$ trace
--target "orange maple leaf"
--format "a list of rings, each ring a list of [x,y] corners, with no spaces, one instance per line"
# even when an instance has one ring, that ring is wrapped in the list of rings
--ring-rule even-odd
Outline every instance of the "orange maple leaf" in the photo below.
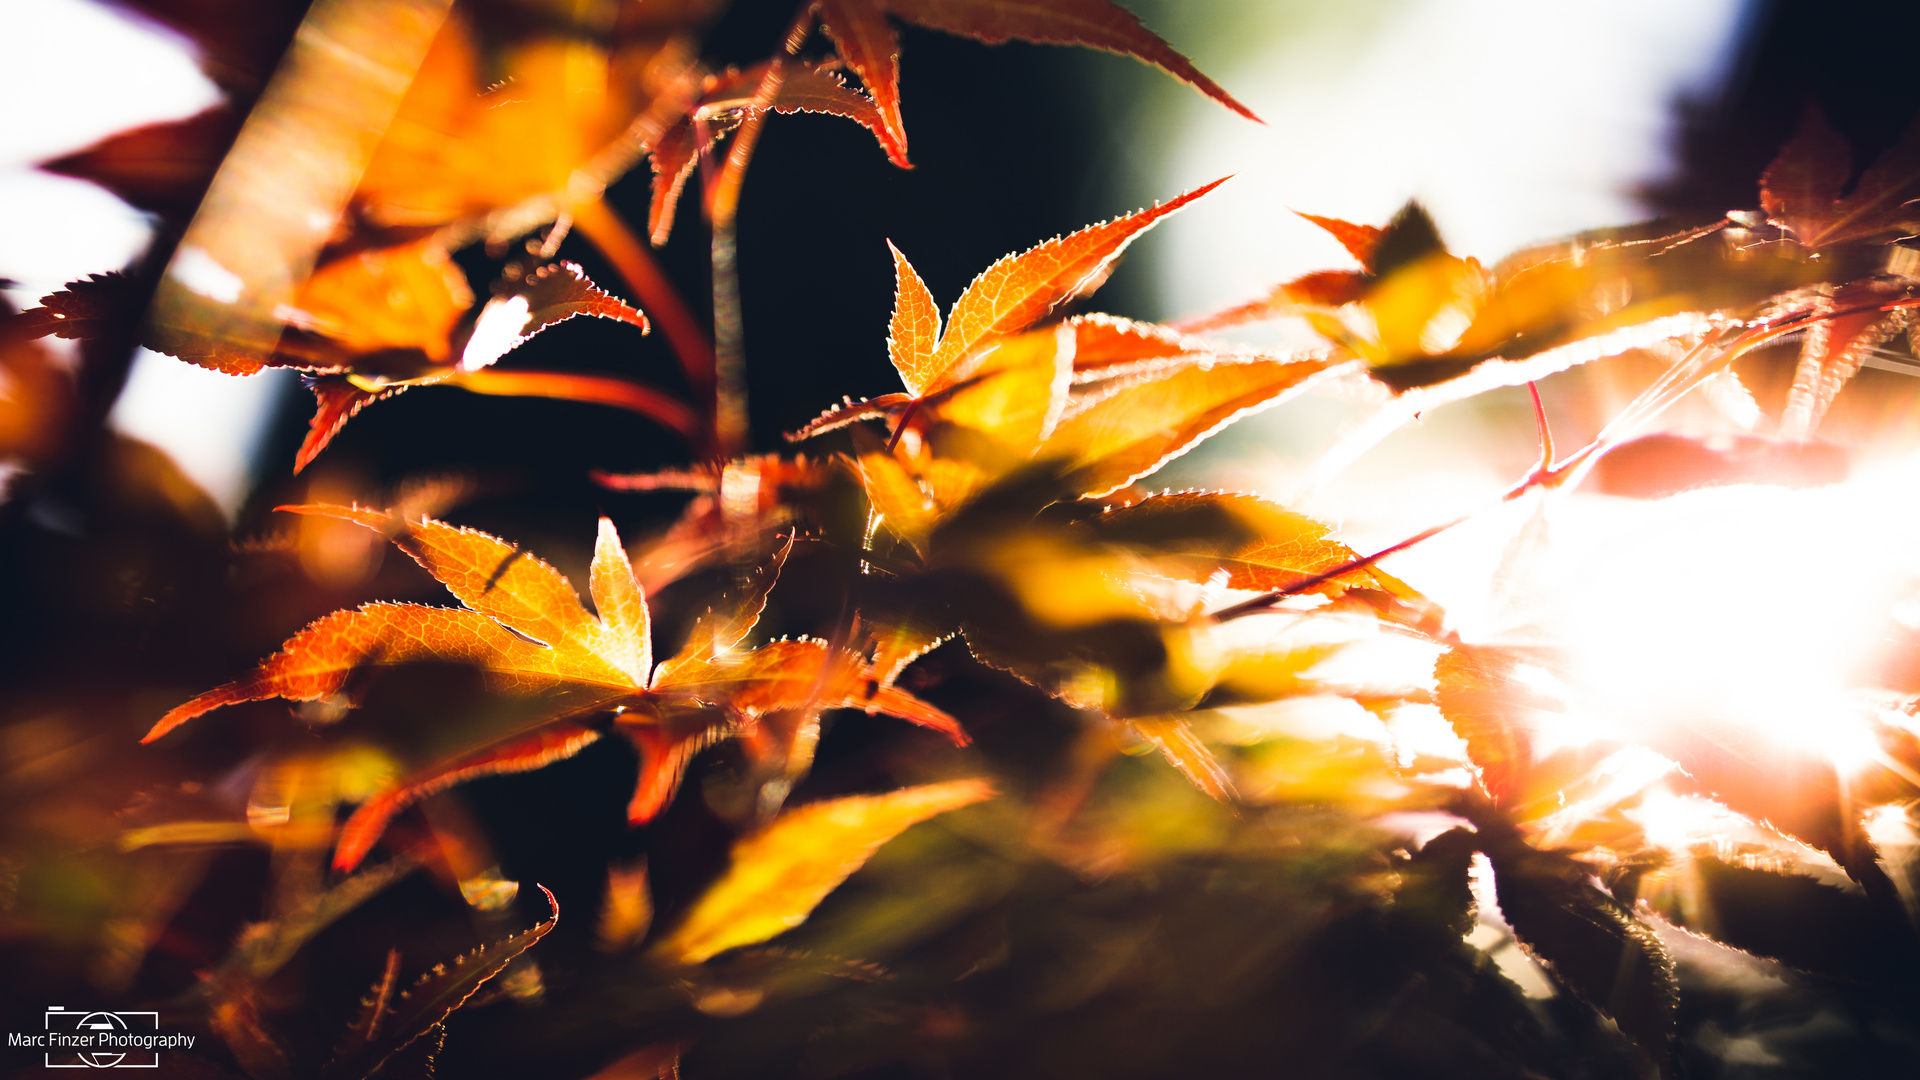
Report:
[[[536,699],[536,718],[503,737],[443,754],[362,805],[343,828],[334,865],[349,870],[363,859],[393,815],[416,800],[472,776],[532,769],[574,754],[601,736],[589,719],[613,711],[613,726],[633,741],[644,759],[629,817],[644,823],[668,802],[691,755],[715,740],[750,731],[767,712],[853,707],[903,718],[967,741],[952,717],[878,680],[860,656],[813,640],[779,641],[748,651],[734,651],[756,623],[778,565],[757,576],[741,595],[707,613],[679,654],[654,667],[648,606],[612,523],[602,518],[591,567],[590,592],[598,615],[585,609],[571,584],[549,564],[483,532],[358,507],[307,505],[281,509],[339,518],[385,533],[463,602],[460,610],[380,602],[326,616],[292,638],[249,675],[202,694],[168,712],[142,741],[154,741],[193,717],[222,706],[275,697],[293,701],[340,699],[351,675],[369,666],[435,661],[478,667],[491,693]]]
[[[895,163],[907,164],[907,139],[900,109],[898,36],[886,17],[994,44],[1015,40],[1046,44],[1080,45],[1130,56],[1168,72],[1245,117],[1258,121],[1258,117],[1141,23],[1138,18],[1110,0],[819,0],[816,7],[822,26],[872,96],[883,122],[882,141]]]

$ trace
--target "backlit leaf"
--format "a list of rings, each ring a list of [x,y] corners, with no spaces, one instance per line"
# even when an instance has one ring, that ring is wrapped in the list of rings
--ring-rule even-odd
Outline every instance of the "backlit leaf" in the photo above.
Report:
[[[570,582],[550,565],[512,545],[477,530],[458,528],[426,517],[409,521],[395,514],[356,507],[316,504],[279,508],[291,513],[332,517],[362,525],[388,537],[453,593],[464,605],[544,645],[553,646],[585,633],[593,621]]]
[[[334,870],[347,873],[355,869],[375,844],[391,819],[408,805],[474,777],[531,771],[572,756],[599,738],[599,732],[571,723],[558,723],[507,742],[495,748],[412,773],[403,785],[385,790],[359,806],[342,827],[333,858]]]
[[[422,976],[394,1001],[390,1016],[374,1039],[357,1048],[358,1054],[334,1059],[323,1074],[330,1078],[362,1078],[372,1075],[397,1054],[441,1024],[475,994],[482,985],[503,971],[512,961],[542,939],[557,924],[558,904],[550,890],[540,887],[551,908],[551,916],[531,928],[490,945],[480,947],[450,963],[437,966]]]
[[[1910,128],[1901,141],[1882,155],[1843,200],[1840,193],[1851,171],[1852,154],[1844,139],[1828,125],[1817,109],[1808,107],[1798,131],[1762,176],[1760,198],[1770,221],[1792,233],[1808,249],[1881,238],[1892,239],[1894,234],[1911,233],[1920,225],[1920,211],[1912,204],[1920,195],[1920,124]]]
[[[1678,924],[1744,951],[1824,976],[1871,985],[1891,986],[1902,982],[1920,961],[1920,950],[1910,935],[1889,931],[1890,913],[1876,908],[1867,896],[1804,875],[1726,861],[1702,851],[1661,872],[1640,895],[1653,909]]]
[[[124,332],[137,317],[144,298],[142,288],[125,274],[116,273],[95,274],[67,283],[64,288],[41,298],[40,306],[20,312],[7,320],[9,334],[31,339],[50,335],[66,339],[85,340]]]
[[[579,316],[592,316],[628,323],[647,333],[651,328],[643,313],[595,286],[576,263],[560,262],[532,271],[525,278],[498,293],[481,310],[458,364],[463,372],[487,367],[549,326]]]
[[[604,517],[600,520],[590,572],[590,591],[601,622],[601,653],[613,660],[640,685],[652,677],[652,645],[649,613],[645,597],[635,577],[632,565],[610,520]]]
[[[740,570],[731,590],[700,616],[682,649],[671,658],[662,662],[654,676],[656,682],[670,682],[682,668],[708,663],[728,653],[751,632],[765,608],[768,594],[776,583],[793,545],[790,535],[774,549],[769,559]]]
[[[824,641],[775,641],[750,652],[684,664],[669,672],[663,668],[654,687],[658,693],[724,704],[736,715],[749,720],[775,710],[852,707],[890,715],[943,732],[960,745],[968,738],[950,716],[894,687],[883,687],[857,653],[831,649]]]
[[[1128,725],[1159,752],[1194,785],[1215,799],[1226,800],[1234,795],[1233,784],[1227,772],[1184,718],[1178,716],[1139,717],[1128,721]]]
[[[1357,224],[1333,218],[1299,212],[1300,217],[1317,225],[1335,237],[1366,270],[1370,274],[1375,271],[1375,254],[1387,230],[1380,227]]]
[[[1088,519],[1083,526],[1097,542],[1123,547],[1151,558],[1162,571],[1202,583],[1224,569],[1228,587],[1253,591],[1281,591],[1357,559],[1352,549],[1334,539],[1329,526],[1254,496],[1221,492],[1184,492],[1151,496]],[[1405,584],[1374,567],[1363,567],[1316,585],[1311,591],[1334,596],[1350,588],[1367,588],[1407,597],[1415,595]]]
[[[583,708],[614,701],[636,689],[617,668],[582,653],[535,645],[477,612],[410,605],[375,603],[324,617],[290,639],[252,674],[199,695],[167,713],[143,739],[150,743],[187,721],[219,707],[271,698],[301,701],[322,701],[342,692],[352,675],[369,666],[441,661],[470,664],[486,671],[486,685],[495,692],[523,696],[549,691],[558,692],[561,700]]]
[[[787,811],[766,828],[735,843],[729,871],[696,901],[679,926],[656,946],[656,954],[680,964],[698,964],[725,950],[764,941],[802,923],[815,907],[887,842],[911,826],[936,815],[991,798],[995,790],[983,779],[968,779],[904,789],[879,795],[849,797],[810,804]]]
[[[730,70],[705,78],[702,93],[688,111],[661,135],[652,148],[653,186],[649,217],[649,237],[656,246],[667,243],[680,194],[702,156],[711,154],[714,146],[750,112],[770,67],[765,63],[743,70]],[[788,64],[783,67],[769,107],[779,113],[813,112],[845,117],[869,129],[891,155],[894,151],[878,110],[870,98],[847,87],[836,72]],[[895,155],[895,164],[908,167],[904,158]]]
[[[1487,792],[1497,801],[1512,795],[1519,787],[1522,773],[1532,764],[1531,734],[1520,716],[1535,699],[1529,688],[1514,678],[1514,669],[1526,661],[1514,651],[1491,646],[1456,644],[1436,662],[1436,701],[1441,711],[1465,744]]]
[[[1591,869],[1561,854],[1537,851],[1518,844],[1490,851],[1500,909],[1519,941],[1573,994],[1606,1015],[1656,1063],[1665,1069],[1674,1035],[1679,991],[1671,958],[1652,930],[1590,882]]]
[[[900,113],[898,40],[887,20],[888,13],[908,22],[994,44],[1015,40],[1041,43],[1080,45],[1128,55],[1161,68],[1249,119],[1258,118],[1120,6],[1107,0],[823,0],[817,5],[822,25],[873,98],[884,121],[889,153],[899,162],[905,162],[907,141]]]
[[[1099,386],[1077,395],[1039,453],[1057,457],[1072,466],[1074,487],[1092,496],[1108,494],[1152,472],[1242,416],[1277,404],[1339,367],[1340,362],[1323,356],[1294,360],[1238,360],[1213,364],[1197,363],[1151,381],[1112,380],[1119,386]]]
[[[896,276],[894,309],[889,328],[888,346],[890,359],[912,395],[923,395],[938,372],[931,366],[941,333],[940,314],[930,291],[903,254],[889,241],[888,246],[893,258]]]
[[[966,362],[977,347],[993,337],[1016,332],[1034,323],[1063,301],[1089,292],[1103,282],[1121,251],[1144,230],[1225,182],[1224,177],[1154,207],[1135,212],[1039,245],[1029,251],[1002,258],[977,277],[955,303],[930,368],[934,373],[919,393],[924,395],[955,384],[973,374]]]
[[[464,277],[440,244],[428,237],[408,244],[361,252],[328,262],[315,271],[293,300],[302,328],[321,332],[353,353],[376,353],[391,350],[415,350],[433,364],[447,360],[453,328],[473,302]]]

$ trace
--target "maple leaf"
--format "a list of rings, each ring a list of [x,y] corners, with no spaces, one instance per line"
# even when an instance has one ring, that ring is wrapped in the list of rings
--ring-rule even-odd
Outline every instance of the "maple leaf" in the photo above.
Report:
[[[1920,958],[1920,949],[1911,937],[1890,940],[1875,929],[1887,925],[1886,915],[1865,894],[1833,885],[1831,868],[1807,866],[1795,856],[1794,845],[1784,842],[1772,850],[1714,856],[1701,851],[1687,856],[1678,872],[1662,874],[1635,897],[1671,922],[1751,954],[1776,960],[1795,969],[1863,985],[1896,985]],[[1825,928],[1820,935],[1807,933],[1814,926]]]
[[[595,481],[614,490],[639,491],[672,490],[698,492],[666,534],[635,554],[635,572],[648,594],[724,558],[737,566],[767,566],[765,556],[780,559],[791,540],[790,524],[840,473],[833,463],[801,456],[753,455],[720,463],[709,462],[689,468],[625,475],[593,473]]]
[[[964,502],[988,482],[1042,453],[1069,407],[1078,342],[1084,334],[1119,338],[1109,324],[1068,322],[1051,329],[1022,333],[1066,300],[1086,294],[1102,283],[1127,245],[1143,231],[1225,181],[1221,179],[1159,205],[1089,227],[1001,259],[979,275],[955,302],[943,329],[933,297],[903,253],[890,245],[896,272],[895,310],[889,324],[888,353],[909,393],[854,402],[830,411],[790,438],[804,438],[866,419],[885,418],[894,429],[893,464],[881,461],[876,451],[862,451],[854,465],[873,499],[917,543],[931,520],[926,511],[943,513]],[[1143,350],[1133,359],[1166,358],[1164,343],[1152,358]]]
[[[1039,453],[1069,462],[1073,471],[1072,487],[1091,496],[1109,494],[1147,475],[1239,418],[1276,405],[1323,379],[1339,375],[1347,362],[1324,354],[1297,358],[1227,357],[1205,353],[1147,378],[1118,378],[1080,388]]]
[[[869,860],[879,848],[911,826],[931,817],[989,799],[996,793],[988,782],[975,778],[924,785],[876,795],[854,796],[808,804],[788,811],[766,827],[735,842],[728,871],[696,901],[677,927],[654,947],[653,953],[679,964],[698,964],[725,950],[758,943],[799,925],[830,892]]]
[[[1282,284],[1262,298],[1178,324],[1189,334],[1282,317],[1298,317],[1340,350],[1367,363],[1371,377],[1410,401],[1398,414],[1408,415],[1500,385],[1519,385],[1577,364],[1698,334],[1721,313],[1742,313],[1763,308],[1784,292],[1822,283],[1825,272],[1800,259],[1753,259],[1732,242],[1710,240],[1720,225],[1673,235],[1648,227],[1599,232],[1517,253],[1487,271],[1477,260],[1448,254],[1429,215],[1411,202],[1383,229],[1301,214],[1333,234],[1363,266],[1360,271],[1319,271]]]
[[[1811,488],[1845,481],[1852,467],[1848,450],[1832,443],[1736,434],[1700,439],[1661,432],[1626,442],[1608,452],[1594,467],[1590,483],[1597,492],[1634,498],[1659,499],[1693,489],[1739,484],[1761,483],[1784,487]]]
[[[447,360],[452,331],[473,300],[464,276],[441,244],[429,237],[414,242],[347,255],[319,267],[295,296],[290,321],[298,329],[322,335],[352,356],[386,353],[418,353],[428,365]]]
[[[467,221],[497,240],[543,225],[570,204],[590,201],[655,146],[660,134],[686,112],[700,85],[690,31],[715,3],[700,2],[622,11],[620,32],[610,39],[598,16],[551,11],[549,22],[536,28],[485,10],[455,9],[431,45],[351,198],[355,213],[381,227],[427,227]]]
[[[1094,542],[1138,553],[1168,575],[1203,583],[1224,572],[1227,587],[1262,592],[1283,590],[1356,561],[1354,550],[1335,539],[1326,524],[1252,495],[1223,492],[1182,492],[1149,496],[1131,504],[1108,509],[1078,525]],[[1335,598],[1350,589],[1369,589],[1412,600],[1419,595],[1404,583],[1371,565],[1318,582],[1310,591]]]
[[[1913,204],[1920,199],[1920,122],[1912,127],[1863,174],[1844,199],[1841,192],[1851,172],[1852,153],[1845,140],[1831,128],[1817,109],[1809,106],[1796,133],[1762,175],[1760,199],[1769,221],[1793,234],[1798,243],[1810,249],[1851,242],[1895,238],[1920,230],[1920,209]]]
[[[397,971],[397,951],[390,954],[389,964],[361,1016],[348,1028],[321,1075],[328,1080],[371,1077],[408,1048],[443,1031],[445,1019],[472,999],[485,983],[502,973],[513,960],[537,943],[558,924],[559,906],[551,891],[540,885],[552,913],[535,926],[489,945],[483,945],[449,963],[434,966],[400,994],[392,995],[393,978]]]
[[[39,164],[41,170],[94,182],[137,208],[182,224],[191,217],[240,127],[242,115],[228,105],[216,106],[186,119],[153,124],[120,132],[79,151]]]
[[[655,141],[650,155],[654,173],[648,225],[651,242],[662,246],[668,239],[680,194],[702,156],[710,154],[716,143],[748,116],[772,65],[770,61],[744,70],[731,69],[705,78],[699,100]],[[824,68],[788,68],[782,70],[778,87],[767,107],[778,113],[812,112],[845,117],[872,131],[885,150],[892,152],[879,112],[871,99],[847,87],[837,74]],[[894,157],[895,165],[907,166],[904,157]]]
[[[576,263],[562,262],[542,267],[500,287],[469,324],[464,319],[472,297],[445,253],[429,240],[404,247],[383,249],[323,267],[302,291],[302,308],[293,315],[302,325],[290,331],[275,359],[284,365],[318,371],[307,380],[318,402],[308,435],[296,455],[295,472],[309,464],[350,418],[368,405],[413,386],[448,384],[483,393],[522,393],[603,402],[639,411],[692,438],[698,434],[699,422],[688,407],[655,390],[598,378],[554,373],[497,373],[481,371],[549,326],[583,315],[629,323],[645,333],[651,328],[643,313],[596,287]]]
[[[1230,776],[1211,751],[1196,734],[1187,720],[1178,715],[1134,718],[1126,724],[1156,750],[1185,777],[1198,788],[1214,799],[1225,801],[1233,798],[1234,788]]]
[[[64,288],[41,298],[39,306],[14,314],[6,320],[9,336],[31,339],[49,336],[79,340],[92,339],[126,331],[137,317],[146,292],[141,285],[122,272],[95,274],[67,283]]]
[[[601,519],[589,585],[598,615],[588,612],[569,582],[551,566],[486,533],[357,507],[310,505],[282,509],[348,520],[389,536],[461,601],[463,609],[377,603],[327,616],[296,635],[248,676],[202,694],[169,712],[144,738],[149,742],[213,708],[267,698],[314,702],[342,694],[350,676],[367,667],[437,661],[479,667],[491,692],[533,701],[534,717],[503,733],[478,732],[362,805],[343,828],[334,863],[343,870],[357,866],[392,816],[411,802],[470,776],[532,769],[575,753],[599,736],[581,722],[592,714],[619,708],[614,724],[642,750],[643,766],[632,809],[635,822],[647,820],[669,799],[688,758],[701,747],[776,710],[856,707],[908,719],[966,741],[951,717],[897,689],[881,686],[861,657],[816,641],[778,641],[744,653],[734,650],[757,620],[776,574],[764,572],[727,606],[708,613],[680,653],[654,668],[648,607],[612,523]]]
[[[1591,868],[1561,852],[1540,852],[1518,842],[1492,845],[1487,853],[1493,869],[1499,907],[1518,940],[1574,995],[1607,1016],[1665,1072],[1674,1035],[1679,992],[1673,960],[1651,927],[1639,920],[1616,899],[1593,884]]]
[[[1047,44],[1080,45],[1131,56],[1168,72],[1241,115],[1257,121],[1257,117],[1119,5],[1106,0],[820,0],[815,6],[823,28],[872,96],[883,122],[882,141],[898,164],[907,161],[907,141],[900,109],[898,38],[887,17],[993,44],[1016,40]]]

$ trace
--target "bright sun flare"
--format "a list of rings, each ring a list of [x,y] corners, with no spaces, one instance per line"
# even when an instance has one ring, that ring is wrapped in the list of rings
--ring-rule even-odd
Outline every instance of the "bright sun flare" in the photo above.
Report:
[[[1814,490],[1743,486],[1703,490],[1652,502],[1580,495],[1548,504],[1548,542],[1523,560],[1544,630],[1571,652],[1570,693],[1577,725],[1598,736],[1618,733],[1655,746],[1678,737],[1709,740],[1731,754],[1764,757],[1786,750],[1826,757],[1844,774],[1853,774],[1881,757],[1858,676],[1884,649],[1895,619],[1905,613],[1920,576],[1920,503],[1910,497],[1920,476],[1920,458],[1894,466],[1868,470],[1847,483]]]

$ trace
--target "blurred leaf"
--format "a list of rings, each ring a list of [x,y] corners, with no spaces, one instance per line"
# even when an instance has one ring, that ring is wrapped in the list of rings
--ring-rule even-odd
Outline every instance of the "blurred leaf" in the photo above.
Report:
[[[1356,552],[1333,538],[1329,526],[1255,496],[1225,492],[1182,492],[1151,496],[1088,518],[1082,526],[1097,542],[1131,550],[1151,559],[1159,571],[1203,583],[1224,570],[1228,587],[1254,591],[1284,591],[1308,579],[1355,561]],[[1351,588],[1372,589],[1406,598],[1418,596],[1408,586],[1373,566],[1356,569],[1315,586],[1309,591],[1334,597]]]
[[[122,131],[84,149],[38,165],[43,170],[96,183],[133,206],[182,225],[192,216],[240,127],[242,116],[230,106],[220,105],[183,120],[164,122]]]
[[[234,949],[213,976],[217,986],[231,981],[237,985],[255,985],[282,969],[304,945],[338,920],[416,869],[419,865],[409,858],[401,857],[348,877],[335,885],[302,901],[299,905],[269,922],[253,924],[242,933]]]
[[[1336,361],[1314,357],[1290,361],[1258,359],[1185,366],[1150,381],[1112,380],[1077,394],[1040,452],[1061,458],[1073,467],[1073,486],[1092,496],[1107,495],[1152,472],[1240,417],[1278,404],[1337,367]]]
[[[1511,797],[1520,787],[1522,775],[1531,765],[1533,758],[1530,730],[1521,720],[1523,710],[1545,703],[1537,694],[1514,678],[1514,668],[1526,661],[1520,653],[1499,647],[1457,643],[1436,662],[1436,704],[1465,744],[1486,792],[1498,803]]]
[[[1127,721],[1128,725],[1157,750],[1194,785],[1213,798],[1225,801],[1234,797],[1232,779],[1213,754],[1194,732],[1191,723],[1179,716],[1157,717],[1142,717]]]
[[[872,668],[883,686],[891,686],[909,665],[952,637],[955,631],[951,626],[941,627],[933,618],[913,612],[894,612],[878,617],[863,612],[863,620],[871,646]]]
[[[1435,837],[1398,865],[1400,882],[1394,893],[1394,913],[1431,930],[1437,935],[1456,942],[1473,930],[1476,912],[1470,877],[1472,858],[1478,846],[1477,833],[1464,827],[1456,827]]]
[[[677,964],[699,964],[722,951],[766,940],[802,923],[823,898],[869,859],[885,843],[919,821],[993,797],[993,787],[979,778],[919,786],[874,796],[854,796],[792,808],[761,831],[735,842],[730,870],[698,899],[679,926],[654,947],[655,954]]]
[[[1679,992],[1672,960],[1652,930],[1591,882],[1591,869],[1559,853],[1537,851],[1515,842],[1489,849],[1501,912],[1521,943],[1574,995],[1611,1018],[1665,1072],[1669,1066]]]
[[[398,976],[401,954],[399,948],[391,948],[388,952],[384,969],[362,1001],[359,1011],[338,1040],[333,1055],[335,1060],[357,1054],[361,1044],[371,1043],[377,1036],[380,1028],[390,1011]]]
[[[430,239],[357,253],[325,263],[309,277],[292,302],[303,328],[321,333],[353,355],[416,350],[428,364],[448,362],[453,328],[473,302],[464,277],[440,244]]]
[[[1841,388],[1856,374],[1878,345],[1907,322],[1908,310],[1886,310],[1883,306],[1906,297],[1910,285],[1904,280],[1865,279],[1818,290],[1808,306],[1822,317],[1808,328],[1792,387],[1779,425],[1783,437],[1803,440],[1810,437]],[[1920,195],[1920,150],[1916,150],[1916,195]]]
[[[680,651],[660,664],[654,678],[661,680],[673,678],[680,668],[708,663],[729,652],[750,633],[764,611],[769,593],[777,582],[794,543],[790,534],[778,542],[768,559],[737,570],[731,589],[699,617]]]
[[[1700,488],[1755,483],[1797,488],[1819,487],[1844,481],[1852,468],[1847,449],[1835,444],[1733,434],[1701,439],[1661,432],[1627,442],[1609,451],[1593,468],[1592,481],[1598,492],[1634,498],[1657,499]]]
[[[600,732],[569,722],[559,722],[477,753],[466,754],[447,764],[414,771],[400,786],[387,788],[360,805],[341,827],[334,855],[335,870],[350,871],[358,866],[381,836],[391,819],[406,807],[434,793],[471,778],[535,770],[572,756],[599,738]]]
[[[334,1058],[325,1069],[324,1076],[364,1078],[373,1074],[397,1054],[434,1029],[470,999],[483,984],[504,970],[513,960],[549,933],[558,922],[558,905],[550,890],[540,887],[552,910],[549,918],[531,928],[489,946],[484,945],[448,964],[438,965],[417,980],[393,1002],[390,1016],[371,1031],[371,1038],[349,1044],[350,1051]]]
[[[1851,173],[1852,154],[1844,139],[1830,127],[1816,107],[1808,106],[1798,130],[1762,175],[1760,200],[1771,222],[1791,232],[1801,245],[1812,248],[1883,238],[1920,229],[1920,212],[1912,205],[1920,196],[1920,125],[1910,128],[1906,135],[1873,164],[1843,200],[1841,191]]]
[[[259,1004],[250,987],[216,996],[210,1004],[209,1024],[248,1075],[255,1080],[291,1080],[293,1071],[288,1055],[280,1040],[270,1031],[261,1018]]]
[[[259,370],[281,334],[277,313],[293,302],[422,61],[448,13],[448,0],[408,0],[399,4],[362,0],[324,0],[311,8],[270,88],[255,107],[161,281],[149,313],[149,345],[235,375]]]
[[[1884,988],[1912,984],[1920,957],[1920,942],[1889,920],[1866,896],[1802,875],[1735,863],[1698,852],[1653,876],[1640,898],[1673,922],[1736,948],[1823,976]]]

